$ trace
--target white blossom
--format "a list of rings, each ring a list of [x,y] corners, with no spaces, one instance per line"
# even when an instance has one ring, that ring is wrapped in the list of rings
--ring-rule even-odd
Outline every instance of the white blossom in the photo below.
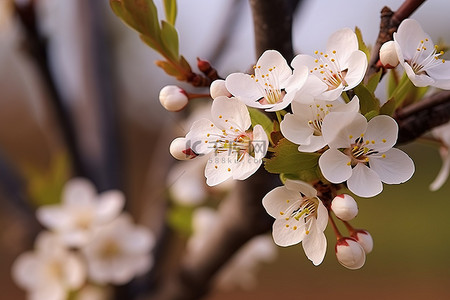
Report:
[[[342,195],[338,195],[332,200],[331,205],[331,209],[339,219],[346,221],[349,221],[356,217],[358,213],[358,207],[356,202],[353,197],[347,194],[340,194]]]
[[[303,85],[308,77],[307,68],[304,66],[298,66],[292,71],[285,59],[278,51],[272,50],[267,50],[261,56],[254,67],[254,75],[250,75],[242,73],[234,73],[229,75],[226,79],[226,86],[229,92],[249,106],[259,108],[266,109],[266,111],[278,111],[283,109],[291,103],[296,93]]]
[[[312,95],[316,98],[322,100],[335,100],[341,95],[342,91],[346,91],[358,85],[364,77],[367,67],[367,58],[363,51],[358,50],[358,41],[355,33],[350,28],[344,28],[332,34],[327,43],[325,52],[315,51],[315,57],[307,55],[297,55],[292,62],[292,66],[295,70],[301,66],[307,66],[310,74],[303,90],[309,93],[313,91]]]
[[[37,211],[37,218],[42,224],[51,230],[61,234],[63,241],[69,246],[78,247],[86,244],[93,238],[96,228],[111,221],[119,215],[124,205],[124,195],[119,191],[113,190],[98,194],[97,193],[92,183],[85,179],[80,178],[76,178],[68,181],[64,187],[61,204],[49,205],[41,206]]]
[[[70,251],[66,248],[57,234],[51,233],[46,231],[39,234],[36,240],[35,250],[23,253],[17,258],[12,267],[12,277],[18,285],[28,291],[28,299],[37,300],[66,300],[69,292],[80,288],[84,283],[86,276],[86,266],[78,255]]]
[[[359,112],[359,100],[356,95],[348,104],[346,104],[337,100],[333,101],[316,100],[310,95],[304,95],[302,98],[302,102],[293,101],[291,105],[293,113],[285,115],[283,120],[280,125],[282,134],[290,141],[299,145],[298,150],[301,152],[314,152],[326,146],[326,143],[322,135],[322,124],[325,117],[331,112]]]
[[[244,180],[253,174],[260,166],[267,151],[268,143],[267,135],[261,125],[254,126],[253,131],[249,130],[251,123],[250,116],[246,106],[242,102],[235,98],[229,98],[222,96],[218,96],[214,101],[211,110],[212,121],[205,119],[200,119],[194,123],[185,138],[190,141],[191,148],[194,152],[200,154],[210,154],[205,170],[208,185],[213,186],[218,184],[230,178],[240,180]]]
[[[396,49],[399,61],[405,70],[407,75],[414,85],[419,87],[428,86],[434,86],[446,90],[450,89],[450,65],[445,60],[440,58],[444,51],[437,52],[438,45],[434,45],[429,35],[425,33],[420,25],[416,20],[410,19],[405,19],[399,26],[397,32],[393,34]]]
[[[186,92],[178,86],[172,85],[167,85],[160,90],[159,96],[159,100],[161,104],[166,110],[175,112],[183,109],[188,103],[189,99]]]
[[[81,250],[87,261],[89,278],[96,283],[101,284],[109,283],[116,284],[125,284],[137,275],[141,275],[149,270],[153,264],[153,258],[150,253],[154,243],[154,238],[152,233],[145,227],[133,224],[131,217],[127,213],[123,213],[111,222],[98,229],[98,234],[96,238],[84,247]]]
[[[285,185],[274,189],[267,194],[263,199],[263,205],[269,215],[276,219],[274,223],[272,232],[275,243],[280,246],[290,246],[302,242],[303,248],[307,257],[312,261],[314,265],[319,265],[323,260],[326,250],[327,241],[324,232],[328,222],[328,212],[322,202],[317,196],[317,191],[310,185],[302,181],[286,180]]]
[[[319,158],[319,166],[325,178],[332,183],[341,183],[347,181],[347,185],[350,191],[361,197],[373,197],[382,191],[382,182],[389,184],[398,184],[409,180],[413,174],[415,169],[414,164],[410,157],[402,151],[393,147],[397,140],[398,126],[394,119],[385,115],[376,116],[368,122],[365,117],[358,113],[342,113],[336,112],[328,115],[322,125],[322,134],[329,147]]]

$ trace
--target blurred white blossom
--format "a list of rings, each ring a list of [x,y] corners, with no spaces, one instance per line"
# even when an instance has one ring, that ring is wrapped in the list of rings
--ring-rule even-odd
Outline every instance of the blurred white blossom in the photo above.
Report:
[[[86,275],[86,267],[79,255],[67,249],[58,235],[45,231],[38,236],[36,242],[35,250],[23,253],[17,258],[12,267],[12,276],[18,285],[28,291],[28,299],[37,300],[65,300],[69,291],[75,290],[81,287],[85,281]]]
[[[125,284],[137,275],[141,275],[149,270],[153,264],[153,258],[150,253],[154,243],[154,236],[147,228],[142,226],[133,224],[131,216],[126,213],[122,213],[119,217],[98,229],[98,234],[94,240],[81,249],[86,258],[88,269],[88,277],[93,281],[100,284],[110,283],[115,284]]]
[[[119,191],[111,190],[98,195],[95,188],[92,183],[85,179],[80,178],[76,178],[68,181],[64,187],[61,204],[49,205],[41,206],[37,211],[37,218],[42,224],[51,230],[61,234],[63,242],[70,246],[79,247],[88,243],[94,236],[98,227],[111,221],[119,215],[124,205],[124,195]]]

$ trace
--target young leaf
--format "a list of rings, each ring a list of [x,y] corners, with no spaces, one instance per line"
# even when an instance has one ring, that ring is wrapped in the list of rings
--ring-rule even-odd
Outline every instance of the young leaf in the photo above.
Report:
[[[384,103],[384,104],[380,109],[380,114],[385,115],[387,115],[392,116],[395,110],[395,99],[391,99]]]
[[[175,27],[165,21],[162,21],[161,37],[162,43],[164,47],[167,51],[167,53],[174,61],[178,61],[179,57],[179,52],[178,35],[176,30]]]
[[[180,71],[173,65],[167,62],[167,61],[158,60],[154,63],[159,67],[162,68],[168,75],[172,76],[181,81],[185,80],[186,79],[184,74],[180,73]]]
[[[358,27],[355,27],[355,33],[356,35],[358,40],[359,50],[363,51],[366,54],[368,62],[370,59],[370,50],[368,46],[364,43],[361,31]]]
[[[353,89],[355,93],[358,97],[360,101],[360,110],[363,115],[371,111],[376,110],[374,111],[379,111],[379,99],[375,98],[374,94],[369,91],[367,87],[366,87],[362,84],[360,84]]]
[[[164,0],[164,6],[166,18],[167,22],[171,24],[171,25],[175,25],[176,18],[177,14],[177,4],[176,0]]]
[[[272,173],[281,174],[281,173],[288,174],[299,174],[303,171],[313,169],[317,167],[320,154],[314,153],[304,153],[298,151],[298,145],[291,142],[284,138],[283,137],[275,148],[275,152],[273,157],[265,161],[265,167],[268,172]]]
[[[143,0],[139,1],[133,0],[120,0],[123,4],[125,9],[129,14],[134,24],[133,28],[144,35],[156,38],[159,36],[160,28],[158,18],[157,9],[155,5],[152,0]]]
[[[248,108],[248,110],[250,115],[252,126],[261,125],[268,136],[269,138],[271,137],[271,133],[273,130],[273,123],[271,119],[261,111],[255,108]]]
[[[374,93],[380,81],[381,77],[383,71],[380,69],[379,71],[371,76],[366,87],[372,93]]]

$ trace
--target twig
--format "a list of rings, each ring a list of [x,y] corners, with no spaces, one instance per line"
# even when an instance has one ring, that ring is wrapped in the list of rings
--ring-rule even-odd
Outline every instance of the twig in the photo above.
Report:
[[[400,144],[411,142],[433,128],[446,123],[450,121],[450,91],[442,91],[444,92],[439,92],[432,95],[415,104],[406,107],[397,112],[395,117],[399,126],[399,134],[397,143]]]
[[[376,43],[373,48],[371,52],[371,57],[369,63],[369,67],[365,77],[366,82],[373,74],[378,72],[382,66],[378,63],[379,59],[379,51],[382,45],[393,38],[393,34],[397,29],[400,23],[411,15],[425,0],[405,0],[395,13],[389,7],[384,7],[381,12],[380,29],[378,37]]]

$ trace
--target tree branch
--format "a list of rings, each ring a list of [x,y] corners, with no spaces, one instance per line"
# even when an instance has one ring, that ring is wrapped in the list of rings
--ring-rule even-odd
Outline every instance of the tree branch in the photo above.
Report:
[[[265,0],[250,0],[254,25],[256,57],[259,57],[265,50],[272,49],[278,50],[288,61],[292,60],[294,56],[292,41],[292,30],[293,14],[300,1],[278,0],[267,1]]]
[[[399,134],[397,143],[400,144],[411,142],[433,128],[446,123],[450,121],[450,91],[442,91],[423,99],[422,101],[399,110],[395,116],[399,126]]]
[[[365,78],[366,82],[371,76],[379,71],[382,66],[378,63],[379,61],[379,51],[382,45],[386,42],[393,39],[393,34],[397,29],[400,23],[411,15],[425,0],[406,0],[398,9],[395,13],[388,7],[384,7],[381,12],[380,29],[378,37],[376,42],[371,52],[371,57],[369,63],[369,67],[366,74]]]

